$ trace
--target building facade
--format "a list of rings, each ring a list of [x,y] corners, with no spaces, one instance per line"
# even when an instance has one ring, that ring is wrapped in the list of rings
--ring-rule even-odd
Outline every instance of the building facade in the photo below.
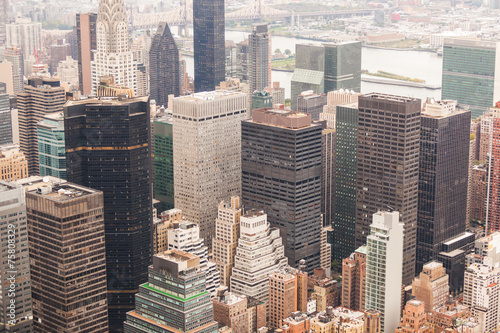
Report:
[[[30,175],[39,175],[39,169],[37,125],[47,113],[61,112],[66,101],[64,88],[60,86],[60,83],[58,79],[35,77],[30,77],[24,89],[24,92],[18,93],[17,98],[17,102],[19,122],[19,128],[20,148],[24,153],[28,161],[28,170]]]
[[[59,183],[39,182],[36,189],[27,189],[26,196],[33,302],[34,332],[62,332],[76,329],[91,332],[109,332],[108,323],[106,279],[106,268],[103,209],[103,194],[99,191],[58,180]]]
[[[194,86],[195,92],[209,92],[215,90],[215,87],[225,80],[225,13],[224,0],[195,0],[193,3],[193,25],[194,47]]]
[[[403,312],[403,316],[398,328],[396,329],[396,333],[429,333],[433,332],[433,328],[427,323],[425,305],[423,301],[417,300],[411,300],[406,303],[405,308]]]
[[[484,222],[486,218],[486,202],[488,189],[487,185],[487,181],[488,169],[485,163],[480,165],[474,165],[472,172],[472,187],[473,185],[472,194],[472,205],[471,220]]]
[[[234,265],[237,245],[240,234],[240,219],[243,212],[239,197],[231,197],[231,202],[223,201],[219,204],[218,215],[216,221],[216,226],[215,237],[212,243],[213,247],[213,258],[217,268],[220,273],[220,279],[221,285],[228,287],[230,286],[230,279]]]
[[[337,106],[335,121],[336,136],[335,149],[335,191],[333,195],[335,199],[334,220],[334,239],[332,251],[333,253],[333,258],[339,262],[353,253],[356,248],[356,205],[357,159],[358,139],[357,137],[359,114],[357,102],[345,105]]]
[[[217,296],[212,300],[214,315],[214,320],[221,326],[226,326],[231,328],[233,332],[250,333],[247,307],[247,298],[244,296],[239,296],[227,291],[227,287],[220,287],[217,291]]]
[[[218,326],[213,317],[213,306],[210,300],[210,293],[205,290],[205,273],[199,269],[199,258],[194,255],[181,251],[175,250],[161,253],[154,256],[152,265],[148,267],[149,277],[148,282],[141,284],[139,288],[139,292],[136,296],[135,309],[127,313],[127,317],[124,326],[124,333],[136,333],[149,332],[153,333],[174,332],[185,332],[218,333]]]
[[[113,77],[116,84],[132,89],[137,95],[137,64],[134,60],[133,53],[130,49],[129,44],[129,26],[127,14],[123,0],[99,0],[99,4],[96,22],[96,47],[91,64],[92,95],[96,96],[101,77],[109,75]]]
[[[336,178],[335,169],[335,156],[336,130],[327,128],[322,131],[322,157],[321,196],[321,212],[323,215],[323,226],[328,226],[332,225],[334,221],[335,199],[335,182]]]
[[[160,201],[162,210],[166,210],[174,208],[174,174],[173,151],[173,131],[172,124],[173,120],[171,114],[166,114],[160,117],[156,117],[153,122],[153,139],[154,155],[153,159],[154,167],[154,198]]]
[[[431,312],[434,308],[443,306],[448,299],[449,291],[449,286],[448,282],[449,278],[442,263],[432,261],[424,265],[420,275],[413,280],[412,285],[412,295],[416,298],[424,303],[425,313]]]
[[[393,209],[401,213],[401,221],[405,226],[405,232],[403,270],[403,283],[409,285],[415,275],[416,242],[418,195],[420,124],[421,103],[419,99],[374,93],[359,96],[359,113],[357,163],[356,240],[356,246],[363,245],[369,232],[372,214],[379,210]]]
[[[357,311],[364,311],[365,297],[366,269],[366,245],[359,248],[347,258],[343,259],[342,264],[342,285],[341,306]]]
[[[22,50],[18,47],[12,47],[6,49],[3,55],[4,59],[12,64],[12,71],[13,89],[14,93],[22,92],[24,89],[24,58]]]
[[[12,119],[9,94],[7,92],[7,86],[4,82],[0,82],[0,146],[3,145],[8,144],[13,142],[12,125]]]
[[[33,22],[29,17],[17,17],[15,23],[6,24],[6,47],[19,47],[25,56],[30,55],[35,51],[42,51],[42,26],[41,22]]]
[[[309,272],[320,266],[320,234],[322,225],[321,216],[321,135],[322,128],[319,124],[311,123],[310,115],[276,109],[262,109],[253,111],[252,119],[242,122],[242,175],[243,203],[247,207],[266,211],[271,225],[278,228],[286,242],[285,254],[288,258],[290,265],[297,267],[301,259],[306,260]]]
[[[470,136],[470,111],[456,109],[456,102],[450,100],[436,101],[429,99],[425,103],[421,118],[420,151],[418,185],[417,243],[416,272],[421,271],[424,264],[436,258],[441,249],[442,243],[463,233],[466,227],[469,158]]]
[[[0,146],[0,180],[7,181],[13,181],[21,179],[28,177],[28,162],[25,156],[21,150],[20,152],[19,146],[15,145],[8,146]]]
[[[278,229],[271,227],[267,220],[267,216],[263,211],[249,210],[240,218],[240,236],[236,250],[235,261],[230,280],[230,291],[237,294],[256,298],[258,300],[267,303],[269,299],[269,275],[273,272],[286,266],[287,259],[284,255],[284,248]],[[259,260],[254,259],[258,256]]]
[[[496,72],[497,64],[497,53],[500,52],[500,43],[477,39],[469,39],[452,38],[444,40],[443,53],[442,96],[443,99],[449,99],[458,101],[460,107],[468,107],[472,114],[473,119],[477,118],[485,111],[495,103],[500,100],[500,80]]]
[[[271,49],[270,36],[268,32],[268,25],[265,23],[253,24],[252,31],[248,38],[249,42],[248,69],[250,92],[261,91],[270,85],[271,73],[271,66],[270,59]]]
[[[64,108],[67,174],[69,181],[104,192],[104,215],[106,247],[108,303],[110,328],[112,332],[122,328],[126,313],[134,307],[134,296],[140,284],[147,280],[147,267],[151,261],[152,241],[151,229],[152,221],[151,197],[150,130],[149,97],[129,98],[121,97],[117,99],[108,99],[102,100],[94,99],[69,101]]]
[[[215,233],[215,223],[217,215],[217,208],[220,202],[241,194],[241,121],[246,118],[247,96],[242,93],[219,90],[210,92],[198,93],[173,99],[173,142],[175,206],[182,210],[187,219],[200,225],[200,236],[204,238],[209,249]]]
[[[366,275],[365,298],[365,308],[379,311],[381,314],[381,328],[382,332],[393,332],[397,327],[400,320],[401,304],[402,269],[403,265],[403,230],[404,226],[399,219],[399,212],[378,212],[373,215],[373,222],[371,225],[371,234],[367,237],[366,254]]]
[[[63,179],[67,179],[66,170],[66,156],[64,130],[64,117],[63,112],[58,112],[45,115],[41,121],[37,125],[38,148],[39,164],[39,170],[40,176],[52,176]]]
[[[2,226],[1,240],[2,252],[2,265],[0,265],[1,280],[3,285],[0,306],[0,330],[24,333],[28,333],[33,332],[33,311],[31,291],[32,286],[30,272],[30,260],[28,250],[28,233],[27,226],[25,190],[19,185],[0,181],[0,218]],[[8,325],[13,322],[16,324]]]
[[[149,53],[149,70],[150,96],[152,100],[155,100],[157,105],[162,105],[167,106],[169,95],[180,96],[180,72],[179,51],[175,41],[166,22],[161,22],[152,41]]]
[[[358,41],[353,41],[351,42],[346,42],[333,44],[329,43],[324,43],[325,53],[324,93],[326,93],[341,89],[348,89],[357,92],[361,92],[361,55],[362,43]]]
[[[297,98],[297,111],[310,114],[313,121],[320,119],[320,115],[322,112],[325,105],[327,105],[327,94],[318,94],[313,92],[315,91],[307,90],[309,91],[304,91],[299,94]]]
[[[76,13],[76,30],[77,38],[78,60],[79,89],[83,96],[91,94],[92,88],[92,83],[91,62],[93,59],[94,53],[91,51],[97,49],[96,23],[97,21],[97,13]]]

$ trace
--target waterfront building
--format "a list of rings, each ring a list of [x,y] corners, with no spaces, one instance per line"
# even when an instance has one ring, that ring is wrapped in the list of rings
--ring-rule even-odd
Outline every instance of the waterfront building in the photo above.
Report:
[[[308,273],[320,266],[320,236],[322,226],[321,215],[321,124],[312,123],[310,115],[279,109],[261,109],[253,111],[252,119],[242,121],[242,175],[243,203],[245,207],[263,210],[267,213],[271,225],[280,229],[282,236],[286,241],[285,254],[291,266],[297,267],[301,259],[306,260]]]
[[[247,210],[245,214],[240,217],[240,236],[236,250],[235,262],[230,279],[230,291],[236,294],[253,297],[263,302],[267,303],[269,299],[269,275],[275,271],[280,269],[286,266],[287,259],[284,255],[284,247],[278,229],[272,228],[267,220],[267,216],[264,212],[255,210]],[[258,256],[259,260],[255,260]]]
[[[59,178],[66,179],[66,155],[64,129],[64,117],[63,112],[55,112],[57,113],[46,114],[43,118],[37,125],[38,146],[39,164],[39,171],[41,176],[53,176]]]
[[[240,219],[243,212],[239,196],[232,197],[230,202],[223,201],[219,204],[218,211],[218,215],[216,221],[216,226],[215,237],[212,243],[213,247],[213,259],[216,264],[217,269],[220,273],[220,284],[229,287],[230,285],[230,279],[234,265],[237,245],[240,234]]]
[[[420,139],[421,123],[420,125],[421,101],[415,98],[373,93],[359,96],[359,113],[357,163],[356,234],[356,247],[365,244],[366,237],[370,234],[371,215],[379,210],[393,209],[401,213],[400,221],[405,225],[405,232],[403,270],[403,283],[407,285],[411,283],[415,273],[417,222]]]
[[[36,183],[36,188],[26,188],[26,201],[29,242],[29,251],[32,285],[34,332],[66,332],[72,330],[81,330],[104,333],[108,331],[108,316],[106,278],[106,268],[103,209],[103,193],[83,186],[65,182],[59,179],[53,181],[45,179]]]
[[[301,92],[311,90],[317,93],[324,93],[324,77],[325,55],[325,51],[324,47],[320,45],[304,44],[295,44],[295,67],[291,82],[291,110],[297,110],[297,97]]]
[[[197,256],[178,250],[161,252],[153,256],[153,262],[148,269],[148,282],[139,285],[139,292],[136,296],[135,309],[127,313],[127,317],[124,323],[124,333],[149,332],[153,333],[176,332],[218,333],[218,326],[213,317],[213,307],[210,296],[205,287],[205,274],[199,267],[200,260]]]
[[[30,175],[39,175],[39,170],[38,145],[37,125],[47,113],[61,112],[66,101],[66,96],[64,88],[60,86],[59,78],[52,78],[32,77],[28,79],[28,83],[24,88],[24,92],[17,93],[17,102],[19,122],[19,126],[20,148],[24,153],[28,161],[28,170]]]
[[[183,211],[185,218],[200,225],[200,236],[206,240],[206,245],[211,249],[211,243],[215,233],[215,224],[218,206],[221,201],[241,194],[241,121],[246,118],[247,96],[243,93],[221,90],[198,93],[192,95],[179,97],[173,100],[173,141],[175,206]]]
[[[362,43],[358,41],[349,41],[351,42],[333,43],[327,43],[323,44],[325,49],[325,57],[324,90],[325,93],[341,89],[347,89],[357,92],[361,91],[361,67]]]
[[[147,268],[151,262],[152,240],[152,211],[150,140],[150,120],[149,97],[128,98],[121,96],[116,98],[73,100],[67,102],[64,108],[67,176],[69,181],[104,192],[104,215],[106,247],[108,304],[110,331],[122,329],[126,313],[134,308],[134,296],[140,284],[147,280]]]
[[[152,41],[149,53],[149,66],[150,96],[152,100],[155,100],[157,105],[163,105],[167,107],[169,95],[180,96],[180,72],[179,51],[176,43],[170,31],[169,25],[165,22],[161,22]]]
[[[470,136],[470,112],[456,108],[456,102],[451,100],[435,101],[429,98],[424,105],[421,115],[419,172],[418,177],[417,247],[416,268],[417,272],[421,271],[423,265],[436,258],[441,249],[442,243],[465,232],[466,228],[469,158]]]
[[[225,80],[225,15],[224,0],[194,0],[193,5],[193,25],[194,47],[194,86],[195,92],[206,92],[213,91],[218,84]]]
[[[2,263],[0,266],[1,282],[4,287],[1,292],[0,311],[0,330],[24,333],[29,333],[33,332],[33,311],[31,290],[32,286],[30,274],[30,259],[28,251],[28,236],[26,212],[26,205],[25,192],[22,186],[11,183],[0,181],[0,219],[7,222],[1,233],[1,246],[4,250],[1,255]],[[3,165],[0,170],[4,170]],[[10,325],[13,321],[15,325]]]
[[[365,298],[365,308],[377,310],[381,313],[381,328],[382,332],[393,332],[397,327],[400,319],[401,305],[401,292],[403,261],[403,230],[404,226],[399,219],[399,212],[379,212],[373,214],[373,222],[371,225],[371,234],[367,237],[366,254],[366,275]]]

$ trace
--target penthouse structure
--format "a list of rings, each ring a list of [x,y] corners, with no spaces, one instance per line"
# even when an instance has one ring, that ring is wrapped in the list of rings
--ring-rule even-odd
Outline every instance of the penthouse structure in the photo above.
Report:
[[[0,215],[5,222],[8,215],[9,217],[8,224],[6,223],[1,233],[1,247],[6,250],[1,252],[1,262],[0,269],[2,286],[6,286],[1,290],[0,313],[0,330],[27,333],[33,332],[33,311],[31,291],[32,286],[30,274],[30,260],[28,250],[28,235],[26,213],[26,207],[25,192],[23,187],[17,184],[0,181]],[[12,252],[13,248],[15,250],[14,257]]]
[[[243,202],[246,207],[266,211],[272,226],[279,228],[283,238],[287,240],[285,253],[290,265],[297,267],[301,259],[306,260],[310,272],[320,265],[320,233],[322,225],[321,218],[321,165],[322,129],[319,124],[311,123],[311,115],[279,109],[261,109],[253,111],[252,119],[242,122],[242,174]]]
[[[269,296],[269,275],[273,272],[286,266],[288,260],[284,255],[284,248],[278,229],[272,228],[267,220],[267,216],[263,211],[249,210],[240,218],[240,236],[236,250],[235,262],[230,279],[230,290],[234,293],[253,297],[264,302],[268,302]],[[258,253],[259,260],[255,260]]]
[[[43,180],[33,185],[33,180],[27,184],[26,197],[33,304],[34,332],[62,332],[76,329],[91,332],[109,332],[108,319],[105,246],[104,238],[103,197],[102,192],[59,180],[55,183]]]
[[[213,306],[210,300],[210,294],[205,287],[205,274],[199,267],[199,257],[179,250],[161,252],[153,256],[153,264],[148,267],[148,282],[141,284],[139,288],[139,292],[136,296],[135,309],[127,313],[124,329],[124,333],[137,333],[146,331],[154,333],[173,332],[185,332],[218,333],[218,325],[213,318]]]
[[[221,201],[241,194],[241,121],[246,118],[247,96],[242,93],[218,90],[174,98],[173,103],[173,145],[175,206],[182,210],[186,218],[200,226],[200,236],[207,241],[207,246],[211,249],[211,242],[215,234],[215,223],[217,216],[217,207]]]

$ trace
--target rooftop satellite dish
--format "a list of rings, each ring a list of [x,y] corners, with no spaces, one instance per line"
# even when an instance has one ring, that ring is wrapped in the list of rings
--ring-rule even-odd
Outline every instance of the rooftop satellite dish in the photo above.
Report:
[[[49,178],[47,177],[43,177],[43,179],[42,179],[44,183],[48,183],[49,182]]]

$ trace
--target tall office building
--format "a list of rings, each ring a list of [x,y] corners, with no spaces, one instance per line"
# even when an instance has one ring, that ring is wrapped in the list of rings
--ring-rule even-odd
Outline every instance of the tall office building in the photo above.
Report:
[[[19,121],[20,147],[28,160],[28,169],[30,175],[37,175],[39,171],[38,146],[37,135],[37,124],[47,114],[62,111],[66,99],[65,91],[57,78],[32,77],[28,79],[28,83],[25,87],[23,92],[18,93],[17,98],[17,102]]]
[[[465,272],[464,280],[463,303],[471,309],[472,314],[476,317],[481,328],[481,332],[493,331],[498,329],[498,324],[500,320],[500,313],[499,309],[500,297],[500,269],[492,267],[486,264],[478,264],[477,263],[469,266]]]
[[[116,84],[132,89],[137,95],[137,64],[134,60],[132,51],[130,51],[129,42],[129,23],[124,3],[124,0],[99,0],[99,5],[96,23],[96,49],[93,54],[93,59],[91,62],[91,83],[92,81],[91,93],[96,96],[101,77],[109,75],[113,77]]]
[[[0,181],[0,215],[4,221],[5,226],[2,231],[0,244],[2,248],[0,269],[2,288],[0,306],[0,330],[7,332],[12,332],[29,333],[33,331],[33,311],[31,294],[30,261],[28,253],[28,237],[26,211],[25,190],[19,185]],[[6,219],[9,215],[8,224]],[[16,323],[11,326],[10,323]]]
[[[477,118],[485,111],[495,103],[500,100],[500,84],[497,60],[500,49],[500,43],[492,41],[488,41],[477,39],[465,39],[455,38],[453,39],[445,39],[443,49],[442,95],[442,99],[449,99],[458,101],[461,108],[467,107],[471,110],[473,119]]]
[[[278,229],[271,227],[267,220],[267,216],[263,211],[250,210],[240,217],[240,237],[238,241],[238,246],[236,250],[235,262],[230,279],[230,289],[233,293],[253,297],[263,302],[268,302],[269,296],[269,275],[273,272],[286,266],[288,260],[284,255],[284,248]],[[258,254],[260,260],[254,260]]]
[[[15,23],[6,24],[6,47],[17,47],[21,49],[26,58],[31,55],[36,51],[42,51],[42,24],[39,22],[33,22],[29,17],[17,17]]]
[[[66,156],[64,130],[64,117],[63,112],[55,112],[57,113],[46,114],[43,118],[37,125],[38,150],[39,160],[39,171],[41,176],[53,176],[59,178],[66,179]]]
[[[335,154],[335,191],[334,196],[335,200],[334,219],[334,226],[333,258],[339,262],[353,253],[356,248],[356,186],[357,176],[358,122],[358,103],[351,103],[337,106],[335,125],[336,131]]]
[[[324,120],[327,121],[327,128],[335,128],[337,106],[343,104],[358,103],[358,98],[362,93],[357,93],[351,90],[338,89],[340,90],[331,91],[327,93],[327,105],[324,106],[323,111],[320,115],[320,120]]]
[[[418,184],[417,242],[416,272],[421,271],[424,264],[436,258],[441,249],[442,243],[459,235],[465,231],[466,223],[469,161],[470,131],[470,111],[456,109],[456,103],[450,100],[436,101],[428,99],[424,106],[421,117],[420,154]]]
[[[100,190],[104,193],[104,215],[106,246],[108,300],[110,331],[121,330],[126,312],[132,309],[134,304],[134,297],[139,285],[147,280],[147,268],[151,260],[152,243],[151,234],[152,219],[150,173],[150,133],[149,96],[130,99],[120,97],[116,99],[99,100],[95,99],[69,101],[64,108],[67,176],[69,181]]]
[[[324,92],[324,74],[325,56],[324,47],[320,45],[304,44],[296,44],[295,57],[295,67],[291,82],[291,110],[297,110],[297,97],[301,92],[311,90],[318,94]]]
[[[97,13],[76,13],[76,31],[77,39],[78,59],[79,89],[82,95],[89,95],[92,91],[92,84],[91,61],[93,61],[94,52],[92,51],[97,49],[97,31],[96,27],[97,17]]]
[[[153,141],[154,155],[153,159],[154,167],[154,198],[160,201],[162,211],[174,208],[174,178],[173,147],[173,132],[172,123],[173,119],[171,114],[165,114],[155,118],[153,122]]]
[[[13,87],[14,93],[22,92],[24,88],[24,57],[23,53],[19,47],[12,47],[6,49],[3,55],[4,60],[8,61],[8,62],[12,63],[12,73]]]
[[[335,43],[337,44],[329,43],[323,44],[325,48],[325,57],[324,90],[325,93],[343,88],[356,91],[357,92],[361,91],[361,59],[362,43],[358,41],[350,41],[352,42]]]
[[[412,295],[419,300],[423,301],[425,304],[425,312],[431,312],[434,308],[439,307],[444,305],[448,298],[449,292],[449,286],[448,282],[449,278],[442,263],[432,261],[424,265],[420,275],[413,280],[412,285]]]
[[[335,149],[336,133],[335,129],[327,128],[322,130],[322,159],[321,163],[322,167],[321,184],[321,212],[323,215],[323,226],[331,226],[334,220],[335,198],[335,181],[336,177],[335,172]],[[328,266],[331,264],[331,248],[330,251],[330,256]]]
[[[393,332],[398,325],[400,317],[401,307],[401,292],[403,260],[403,231],[404,225],[400,223],[399,212],[386,212],[380,211],[373,214],[373,222],[370,226],[371,230],[366,242],[366,271],[365,304],[365,309],[373,309],[381,312],[381,324],[382,332]]]
[[[26,197],[32,285],[34,325],[34,332],[66,332],[71,330],[108,333],[108,320],[105,277],[106,269],[103,211],[103,194],[99,191],[58,180],[59,184],[50,182],[39,182],[36,189],[26,189]]]
[[[175,195],[175,206],[182,210],[187,219],[200,225],[200,234],[206,241],[210,250],[215,231],[215,222],[219,203],[241,193],[241,121],[246,118],[246,108],[247,96],[242,93],[219,90],[210,92],[199,93],[174,99],[173,104],[174,189]]]
[[[417,222],[419,161],[420,121],[421,104],[420,99],[373,93],[359,96],[359,116],[357,162],[356,237],[356,246],[363,245],[369,233],[369,229],[372,214],[380,210],[394,209],[401,214],[401,221],[405,226],[403,281],[405,285],[410,284],[415,274],[416,240]]]
[[[248,75],[249,77],[250,93],[257,91],[261,91],[270,85],[271,74],[270,51],[270,36],[268,32],[268,27],[266,23],[260,23],[255,25],[254,23],[252,33],[248,36],[249,44]]]
[[[243,202],[246,207],[265,211],[272,226],[279,228],[282,236],[286,241],[285,254],[288,258],[290,266],[298,266],[300,260],[305,259],[308,265],[307,270],[311,272],[320,265],[320,234],[322,225],[321,216],[321,168],[322,128],[320,124],[311,123],[311,115],[282,110],[261,109],[253,111],[252,119],[246,120],[242,123],[242,176]]]
[[[484,222],[486,217],[486,203],[488,188],[488,183],[487,179],[488,171],[486,164],[482,164],[478,165],[474,165],[472,172],[472,185],[473,187],[471,220]]]
[[[365,307],[365,292],[366,270],[366,247],[362,246],[348,257],[342,260],[342,285],[341,306],[350,309],[358,311],[364,311]]]
[[[0,82],[0,146],[7,144],[12,143],[13,139],[12,132],[12,120],[9,93],[8,95],[7,90],[6,83]]]
[[[237,245],[240,234],[240,219],[243,212],[240,201],[240,197],[234,196],[230,201],[223,201],[219,204],[218,211],[218,215],[216,221],[216,227],[215,236],[212,242],[213,248],[213,259],[216,264],[217,268],[220,273],[220,277],[221,285],[229,287],[230,285],[230,279],[234,265]]]
[[[12,145],[8,146],[0,146],[0,180],[7,181],[12,181],[22,179],[28,177],[28,163],[25,156],[22,151],[20,151],[18,145]]]
[[[152,41],[149,53],[150,89],[150,96],[152,100],[155,100],[157,105],[163,105],[167,108],[169,95],[180,96],[180,72],[179,51],[175,41],[166,22],[161,22]]]
[[[8,0],[0,0],[0,45],[6,45],[6,25],[8,21]]]
[[[140,285],[139,292],[136,296],[135,310],[128,312],[124,328],[124,333],[132,333],[149,332],[153,333],[176,332],[218,333],[218,325],[213,319],[213,307],[210,296],[205,287],[205,274],[199,269],[199,258],[194,255],[178,250],[162,252],[154,256],[152,265],[148,267],[149,274],[148,282]]]
[[[224,0],[194,0],[193,5],[193,25],[194,47],[194,86],[195,92],[213,91],[219,83],[225,81],[225,15]]]

